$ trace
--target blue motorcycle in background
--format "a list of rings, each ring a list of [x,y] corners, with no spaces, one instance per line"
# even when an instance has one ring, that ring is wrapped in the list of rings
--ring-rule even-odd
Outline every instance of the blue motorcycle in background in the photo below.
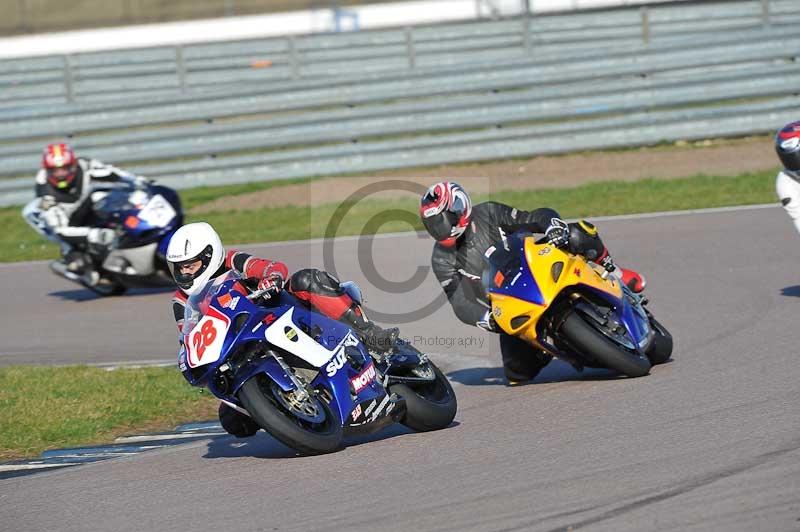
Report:
[[[188,300],[183,323],[179,367],[189,384],[208,388],[212,394],[233,408],[250,416],[258,425],[284,444],[304,454],[326,453],[339,449],[344,434],[375,431],[396,421],[420,432],[448,427],[455,416],[457,405],[455,395],[446,377],[427,357],[406,343],[399,343],[391,354],[371,353],[355,333],[344,324],[307,309],[286,290],[265,300],[266,292],[251,292],[244,279],[233,271],[212,280]]]
[[[92,226],[115,229],[115,241],[110,251],[94,249],[91,245],[77,251],[83,254],[90,270],[98,274],[91,283],[87,281],[87,276],[66,270],[63,261],[53,261],[50,268],[57,274],[81,285],[103,296],[118,295],[133,287],[157,287],[174,285],[166,263],[166,250],[170,237],[183,223],[183,214],[179,197],[175,191],[167,187],[150,183],[145,189],[119,187],[92,192]],[[60,240],[52,234],[37,210],[28,207],[22,212],[27,222],[38,232],[58,244]]]

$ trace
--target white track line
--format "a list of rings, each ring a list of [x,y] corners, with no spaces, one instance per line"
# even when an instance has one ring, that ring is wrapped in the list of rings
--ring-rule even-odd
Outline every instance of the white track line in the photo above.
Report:
[[[781,207],[778,203],[762,204],[681,210],[634,214],[588,217],[591,221],[608,221],[655,218],[688,215],[700,215],[766,209]],[[327,238],[293,240],[259,243],[237,244],[237,247],[275,247],[302,244],[313,245],[323,243]],[[407,231],[406,232],[383,233],[375,235],[369,235],[373,238],[378,239],[405,237],[416,235],[421,238],[428,238],[424,232]],[[0,270],[9,268],[43,264],[50,261],[38,261],[17,262],[9,263],[0,263]],[[362,239],[360,235],[335,237],[337,241],[352,241]]]

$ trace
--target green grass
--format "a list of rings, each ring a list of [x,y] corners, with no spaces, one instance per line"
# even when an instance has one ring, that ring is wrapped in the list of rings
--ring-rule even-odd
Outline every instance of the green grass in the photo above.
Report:
[[[698,176],[680,179],[662,180],[649,179],[631,182],[606,182],[582,185],[577,187],[497,192],[490,196],[476,195],[474,201],[493,199],[525,209],[547,206],[557,209],[564,217],[582,217],[776,202],[773,171],[730,177]],[[218,231],[227,244],[302,239],[325,236],[328,223],[339,205],[331,204],[313,208],[283,207],[189,215],[187,221],[209,221]],[[28,228],[20,216],[18,208],[0,209],[0,225],[6,229],[0,236],[0,262],[56,258],[58,251],[56,246],[42,242],[41,238]],[[376,227],[378,233],[422,228],[416,217],[417,207],[416,199],[389,201],[364,201],[357,204],[342,221],[336,236],[361,234],[366,220],[376,216],[376,221],[397,219],[396,215],[386,210],[395,209],[405,212],[409,223],[396,221]],[[183,191],[181,195],[186,209],[223,196],[248,193],[276,186],[281,183],[258,183],[220,187],[208,187]]]
[[[170,429],[179,424],[204,419],[216,419],[217,401],[207,392],[203,393],[187,384],[175,367],[165,367],[107,370],[84,366],[56,367],[28,366],[0,367],[0,460],[37,456],[43,451],[49,449],[111,442],[117,436],[137,431]]]
[[[525,209],[547,206],[554,208],[564,217],[569,218],[728,206],[776,202],[773,171],[732,177],[697,176],[683,179],[663,180],[650,179],[632,182],[603,182],[571,188],[513,191],[499,191],[490,195],[475,195],[474,201],[497,200]],[[243,211],[215,212],[189,218],[208,221],[218,230],[224,242],[233,243],[303,239],[327,236],[328,224],[339,205],[325,205],[315,208],[285,207]],[[386,220],[390,221],[369,232],[391,232],[422,228],[417,216],[417,200],[409,199],[389,201],[363,201],[354,206],[342,220],[336,236],[362,234],[366,221],[374,217],[376,226]],[[405,212],[405,217],[398,217],[397,211]]]

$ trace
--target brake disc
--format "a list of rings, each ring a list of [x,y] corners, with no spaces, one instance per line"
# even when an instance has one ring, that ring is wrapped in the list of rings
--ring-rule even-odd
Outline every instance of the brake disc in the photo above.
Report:
[[[300,399],[294,390],[285,391],[279,387],[276,383],[272,382],[271,387],[273,395],[287,411],[298,418],[311,423],[317,424],[322,423],[325,419],[325,412],[314,395],[309,394]]]

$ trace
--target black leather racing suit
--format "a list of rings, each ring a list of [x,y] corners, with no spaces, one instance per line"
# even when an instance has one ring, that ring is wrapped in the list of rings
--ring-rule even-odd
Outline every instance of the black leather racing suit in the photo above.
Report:
[[[481,282],[481,276],[485,263],[484,255],[487,249],[508,234],[521,230],[537,233],[544,233],[551,223],[551,218],[560,218],[554,209],[542,208],[531,211],[522,211],[497,202],[485,202],[473,206],[471,221],[466,230],[453,247],[445,247],[438,243],[433,247],[432,266],[435,274],[450,302],[457,317],[464,323],[485,328],[487,312],[490,308],[489,300]],[[532,379],[553,357],[516,338],[500,331],[500,348],[505,372],[508,380],[519,381]],[[591,237],[579,229],[578,224],[570,224],[570,252],[583,253],[593,249],[593,257],[600,257],[604,253],[605,247],[597,236]]]

